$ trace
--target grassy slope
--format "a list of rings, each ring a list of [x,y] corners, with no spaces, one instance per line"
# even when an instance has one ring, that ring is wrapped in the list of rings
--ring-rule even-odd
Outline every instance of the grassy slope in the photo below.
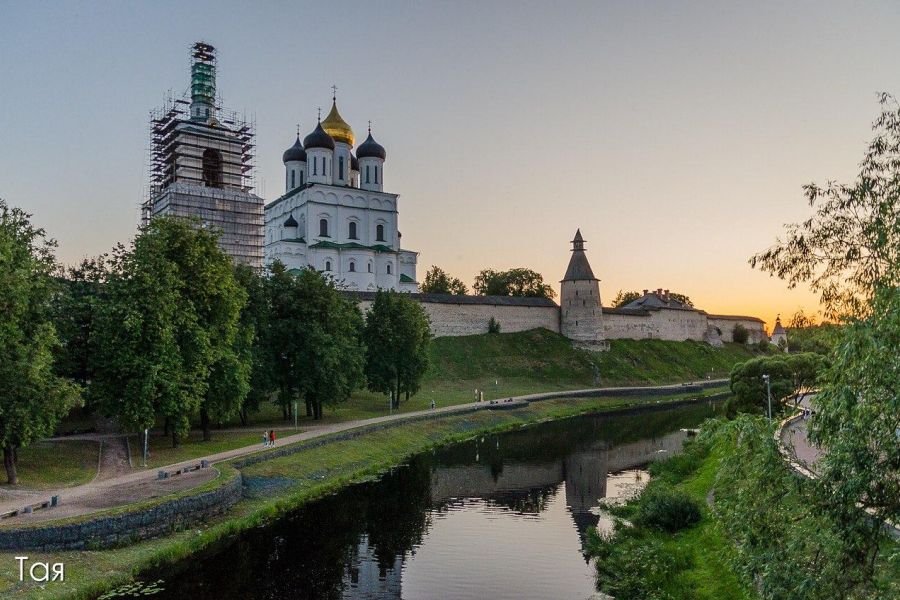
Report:
[[[758,597],[743,584],[727,563],[728,557],[736,551],[723,534],[707,504],[707,496],[713,487],[720,457],[712,453],[704,457],[695,470],[685,476],[678,467],[688,457],[679,457],[651,466],[655,474],[647,488],[669,485],[691,496],[701,508],[701,521],[693,526],[673,534],[646,528],[625,531],[624,535],[632,539],[613,541],[618,546],[627,543],[633,544],[627,552],[632,556],[650,556],[651,563],[661,559],[657,553],[661,552],[673,559],[673,567],[665,572],[648,575],[648,564],[637,561],[626,565],[617,563],[619,576],[633,580],[641,580],[641,587],[647,586],[650,577],[650,587],[661,586],[657,591],[672,600],[749,600]],[[640,500],[636,499],[616,511],[627,519],[634,518]]]
[[[749,348],[732,343],[718,349],[701,342],[675,342],[656,340],[613,340],[609,352],[597,353],[575,349],[566,338],[543,328],[524,332],[436,338],[431,346],[430,368],[423,380],[420,392],[401,404],[401,412],[427,409],[433,399],[438,407],[473,401],[475,388],[484,390],[485,400],[539,392],[601,386],[661,384],[726,376],[733,365],[754,356]],[[250,417],[251,432],[237,433],[214,430],[212,442],[204,442],[196,431],[176,449],[171,448],[171,441],[157,432],[151,436],[151,456],[148,469],[256,443],[264,428],[276,428],[284,435],[293,431],[293,423],[282,420],[280,408],[266,403],[259,413]],[[315,422],[304,416],[298,420],[301,429],[320,424],[381,416],[388,413],[387,399],[382,395],[360,390],[349,401],[334,407],[326,407],[324,421]],[[141,447],[137,438],[131,438],[132,450],[136,465],[140,465]],[[224,427],[241,427],[239,420],[234,419]]]
[[[487,431],[497,431],[572,415],[608,410],[629,405],[659,402],[659,398],[611,398],[580,399],[579,401],[551,400],[533,404],[517,410],[483,411],[436,420],[420,421],[315,448],[286,457],[255,465],[244,470],[245,476],[288,478],[292,486],[264,499],[242,501],[221,517],[200,526],[159,539],[141,542],[121,549],[84,552],[28,552],[33,560],[62,561],[66,563],[66,581],[62,584],[48,584],[44,590],[34,584],[19,584],[14,551],[0,551],[0,596],[20,598],[88,598],[128,580],[139,570],[184,559],[228,535],[259,524],[352,482],[370,478],[403,461],[410,455],[440,444],[466,439]],[[678,398],[669,396],[664,402]]]

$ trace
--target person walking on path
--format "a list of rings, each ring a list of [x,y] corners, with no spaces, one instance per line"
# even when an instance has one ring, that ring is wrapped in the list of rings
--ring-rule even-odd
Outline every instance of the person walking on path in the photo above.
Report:
[[[435,408],[435,401],[433,398],[431,401],[431,409],[434,410]]]
[[[263,441],[264,447],[268,447],[269,445],[269,432],[267,429],[263,434]]]
[[[274,429],[270,431],[270,446],[273,447],[276,445],[276,434]]]

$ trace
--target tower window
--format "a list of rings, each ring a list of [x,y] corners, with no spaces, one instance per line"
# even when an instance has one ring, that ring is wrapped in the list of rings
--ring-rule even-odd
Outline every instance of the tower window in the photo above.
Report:
[[[384,225],[379,223],[376,227],[376,241],[385,241],[384,236]]]
[[[314,175],[318,175],[318,160],[313,157],[313,173]]]
[[[328,174],[327,172],[326,165],[327,165],[325,157],[322,157],[322,175],[326,175]]]
[[[327,219],[320,219],[320,233],[319,235],[323,237],[329,237],[328,228],[328,223]]]
[[[378,166],[375,166],[374,169],[374,183],[377,184],[379,183],[378,178]]]
[[[356,271],[355,266],[355,262],[352,262],[352,260],[349,264],[349,272],[354,272]]]
[[[352,220],[349,224],[349,230],[348,235],[349,239],[358,239],[357,232],[357,223],[353,221]]]
[[[295,180],[296,176],[296,172],[292,168],[291,173],[291,188],[297,187],[296,186],[296,182]]]
[[[388,275],[392,274],[392,267],[390,263],[388,263],[386,267],[386,271]]]
[[[222,183],[222,157],[220,151],[213,149],[206,149],[203,154],[202,159],[202,174],[204,186],[212,187],[221,187]]]
[[[368,165],[366,165],[366,170],[365,175],[366,179],[366,183],[370,183],[370,166]]]
[[[331,263],[330,261],[326,261],[325,264],[325,271],[331,271]]]
[[[304,181],[304,175],[303,171],[300,171],[300,184],[303,185]]]
[[[370,261],[367,266],[368,266],[368,272],[371,273],[372,273],[372,264]]]
[[[340,155],[339,160],[339,179],[343,181],[344,179],[344,157]]]

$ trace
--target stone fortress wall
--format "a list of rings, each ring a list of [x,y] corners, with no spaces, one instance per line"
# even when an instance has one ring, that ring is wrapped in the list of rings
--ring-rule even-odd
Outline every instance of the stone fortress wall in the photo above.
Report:
[[[488,333],[488,324],[493,317],[500,325],[502,332],[517,332],[540,328],[560,333],[560,307],[549,299],[478,296],[458,296],[435,294],[410,294],[413,298],[420,302],[431,319],[432,331],[435,337],[474,335]],[[713,342],[731,342],[734,326],[740,322],[749,332],[749,342],[754,343],[766,338],[765,323],[753,317],[718,315],[710,315],[700,310],[680,310],[668,309],[636,311],[603,307],[602,313],[604,339],[658,339],[676,341],[691,340]],[[375,293],[357,293],[360,307],[364,312],[370,309]]]

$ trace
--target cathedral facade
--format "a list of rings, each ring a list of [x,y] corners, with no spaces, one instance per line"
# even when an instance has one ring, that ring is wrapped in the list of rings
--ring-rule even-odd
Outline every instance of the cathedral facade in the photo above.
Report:
[[[401,236],[398,226],[398,195],[384,190],[386,151],[373,137],[370,128],[367,138],[354,149],[355,137],[353,130],[339,114],[335,98],[330,112],[302,142],[298,133],[294,144],[284,152],[285,178],[285,193],[265,207],[265,261],[268,266],[279,260],[291,272],[312,268],[332,277],[341,289],[365,292],[386,289],[417,293],[416,265],[418,253],[401,248]]]

